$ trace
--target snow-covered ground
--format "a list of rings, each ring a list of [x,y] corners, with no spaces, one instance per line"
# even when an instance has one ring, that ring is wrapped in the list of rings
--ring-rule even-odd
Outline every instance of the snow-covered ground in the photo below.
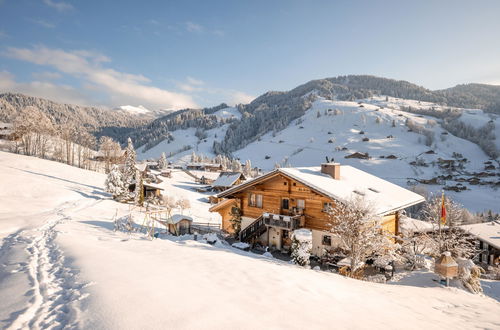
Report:
[[[333,274],[296,267],[277,260],[242,251],[222,244],[211,245],[186,237],[149,240],[141,233],[130,234],[113,231],[112,217],[128,214],[128,206],[114,202],[102,190],[104,175],[57,163],[23,156],[0,152],[0,228],[2,241],[0,249],[0,328],[34,328],[148,329],[155,328],[180,329],[211,328],[224,329],[287,328],[375,328],[445,329],[500,328],[500,302],[489,297],[470,294],[460,289],[439,287],[432,280],[403,282],[399,285],[387,285],[358,281]],[[205,196],[189,189],[193,184],[189,176],[177,171],[171,180],[163,182],[169,193],[190,198],[194,217],[204,212],[201,205],[194,202]],[[491,285],[487,294],[498,297],[498,286]]]

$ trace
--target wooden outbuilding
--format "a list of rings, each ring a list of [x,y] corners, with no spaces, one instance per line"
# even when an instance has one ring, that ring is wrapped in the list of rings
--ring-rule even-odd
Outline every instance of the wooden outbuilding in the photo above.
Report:
[[[193,219],[189,216],[184,215],[180,214],[174,214],[168,224],[168,232],[174,235],[181,235],[190,234],[191,232],[191,225],[193,221]]]

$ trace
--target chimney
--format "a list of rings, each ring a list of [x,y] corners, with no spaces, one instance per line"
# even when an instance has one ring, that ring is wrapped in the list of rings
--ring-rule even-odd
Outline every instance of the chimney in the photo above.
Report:
[[[322,163],[321,166],[321,173],[327,174],[331,176],[333,179],[340,180],[340,163],[333,163],[329,162],[331,163]]]

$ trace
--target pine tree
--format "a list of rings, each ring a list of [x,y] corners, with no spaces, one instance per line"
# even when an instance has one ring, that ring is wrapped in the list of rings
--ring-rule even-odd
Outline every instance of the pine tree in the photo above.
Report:
[[[105,182],[105,190],[111,194],[112,194],[114,200],[115,199],[116,199],[123,195],[126,191],[124,182],[123,181],[122,174],[119,170],[118,166],[117,165],[113,165],[113,166],[110,172],[109,172]]]
[[[144,190],[142,176],[141,172],[137,170],[136,172],[136,176],[135,197],[135,203],[138,205],[142,206],[144,201]]]
[[[165,153],[163,151],[160,158],[159,157],[158,165],[160,169],[164,169],[166,168],[168,164]]]
[[[243,174],[248,177],[251,177],[252,175],[252,169],[251,162],[248,158],[248,160],[246,160],[243,170]]]
[[[134,147],[130,138],[128,138],[128,144],[126,148],[126,154],[125,165],[123,171],[123,180],[124,182],[127,186],[133,183],[135,177],[136,171],[135,164],[136,166],[136,153]]]
[[[299,229],[294,231],[292,235],[291,254],[292,259],[293,263],[303,266],[309,265],[311,252],[312,248],[312,232],[307,229]]]

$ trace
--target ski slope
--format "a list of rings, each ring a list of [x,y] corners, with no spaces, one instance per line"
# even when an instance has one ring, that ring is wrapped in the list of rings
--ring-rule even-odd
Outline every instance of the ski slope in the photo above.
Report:
[[[500,302],[489,297],[470,294],[460,289],[440,287],[429,278],[420,281],[410,280],[401,285],[384,285],[348,279],[334,274],[296,267],[277,260],[238,250],[222,244],[212,245],[192,240],[192,236],[150,240],[140,233],[129,234],[113,231],[112,216],[129,214],[128,206],[114,202],[102,190],[104,175],[41,159],[0,152],[0,227],[2,238],[0,250],[0,327],[8,329],[33,328],[151,329],[156,328],[181,329],[234,329],[277,328],[299,329],[362,328],[457,329],[500,328]],[[190,190],[189,178],[179,173],[165,184],[177,189],[174,193],[191,199],[194,218],[202,207],[194,201],[205,197]],[[498,287],[491,292],[498,295]]]

